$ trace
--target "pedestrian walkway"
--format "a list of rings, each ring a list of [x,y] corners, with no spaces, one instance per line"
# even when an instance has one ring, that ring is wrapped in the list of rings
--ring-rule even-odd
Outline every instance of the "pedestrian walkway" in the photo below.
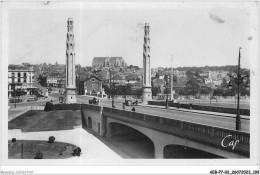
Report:
[[[221,113],[209,111],[205,111],[190,109],[181,108],[177,109],[176,107],[169,107],[169,110],[173,110],[187,112],[195,113],[204,114],[218,116],[226,117],[230,117],[235,118],[236,116],[236,114]],[[140,106],[141,106],[153,108],[158,108],[165,109],[165,106],[153,105],[148,105],[140,103],[140,104],[137,105]],[[242,120],[243,119],[250,120],[250,116],[240,115]]]
[[[100,163],[105,162],[110,162],[114,160],[121,160],[122,158],[116,153],[110,149],[110,148],[97,138],[82,128],[78,128],[71,130],[53,131],[31,132],[21,132],[21,130],[8,130],[8,140],[12,140],[10,139],[15,138],[18,140],[45,140],[47,141],[50,136],[54,136],[55,137],[55,141],[63,142],[73,144],[76,146],[80,147],[82,151],[82,155],[79,157],[72,157],[73,161],[70,161],[71,165],[87,165]],[[94,159],[98,159],[98,162],[93,161]],[[58,161],[58,158],[57,160],[54,161]]]

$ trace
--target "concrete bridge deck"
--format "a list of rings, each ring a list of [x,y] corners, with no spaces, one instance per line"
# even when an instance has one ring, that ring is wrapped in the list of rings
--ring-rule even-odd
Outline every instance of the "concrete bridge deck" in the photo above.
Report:
[[[179,145],[199,150],[203,150],[221,157],[232,158],[245,158],[250,157],[250,135],[248,132],[240,131],[235,131],[237,130],[218,126],[216,125],[226,126],[221,124],[226,122],[233,126],[233,118],[215,116],[211,117],[205,115],[209,124],[205,124],[205,122],[197,120],[191,121],[184,120],[182,116],[180,118],[177,113],[168,114],[169,110],[166,110],[166,115],[162,114],[163,110],[157,110],[156,113],[150,110],[150,113],[143,113],[140,109],[133,113],[132,111],[92,105],[82,104],[82,109],[87,125],[94,130],[98,135],[109,138],[119,134],[119,135],[124,134],[129,135],[127,127],[132,128],[147,136],[154,143],[155,151],[155,158],[163,158],[164,149],[168,146],[173,145]],[[189,113],[190,114],[189,118],[193,118],[193,114]],[[216,124],[217,119],[221,122]],[[146,109],[143,107],[138,107],[141,109]],[[182,113],[184,112],[176,111],[178,112]],[[169,114],[169,117],[165,116]]]
[[[176,108],[173,107],[169,109],[171,109],[171,110],[167,110],[162,107],[158,107],[143,105],[138,105],[140,106],[135,106],[136,112],[141,113],[158,116],[180,120],[191,122],[195,122],[195,123],[224,128],[228,129],[235,130],[235,115],[233,114],[229,114],[213,112],[206,111],[190,110],[182,110],[184,109],[176,110],[172,110]],[[250,131],[250,117],[248,116],[241,116],[241,131],[249,133]],[[100,104],[100,106],[109,107],[111,107],[111,100],[102,100]],[[80,96],[76,98],[78,98],[78,102],[83,103],[88,103],[88,97]],[[117,109],[122,109],[122,103],[121,101],[115,101],[115,105]],[[130,106],[126,106],[126,111],[131,111],[132,107]]]

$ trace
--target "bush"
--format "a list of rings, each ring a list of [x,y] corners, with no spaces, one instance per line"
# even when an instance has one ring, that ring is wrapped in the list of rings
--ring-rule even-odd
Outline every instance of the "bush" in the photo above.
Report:
[[[81,104],[55,104],[53,108],[53,110],[81,110]]]
[[[45,111],[52,111],[54,107],[53,103],[49,102],[46,102],[46,104],[44,110]]]
[[[73,150],[73,156],[80,156],[81,154],[81,149],[82,148],[78,147],[77,148]]]
[[[54,136],[50,136],[49,139],[49,143],[54,143],[55,139],[55,137]]]
[[[36,153],[35,159],[42,159],[43,157],[43,153],[39,151],[37,152]]]
[[[12,138],[11,142],[16,142],[16,139],[14,138]]]

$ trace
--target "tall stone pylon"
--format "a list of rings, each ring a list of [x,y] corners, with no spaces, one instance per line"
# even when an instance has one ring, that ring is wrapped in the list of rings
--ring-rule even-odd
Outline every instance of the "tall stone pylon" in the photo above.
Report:
[[[67,28],[68,32],[67,31],[66,49],[66,103],[68,104],[73,103],[77,103],[76,96],[76,86],[75,77],[76,79],[75,70],[75,45],[74,41],[73,24],[73,20],[72,18],[68,18],[67,24]]]
[[[143,54],[143,81],[142,98],[142,103],[147,104],[148,102],[148,101],[152,100],[152,96],[151,87],[152,89],[151,82],[151,77],[150,60],[150,28],[149,23],[145,23],[144,32],[144,37]]]

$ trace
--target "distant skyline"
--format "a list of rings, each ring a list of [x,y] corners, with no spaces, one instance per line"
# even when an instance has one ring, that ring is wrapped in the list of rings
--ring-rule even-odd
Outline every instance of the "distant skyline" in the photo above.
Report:
[[[142,68],[143,58],[143,49],[144,23],[150,23],[151,50],[151,67],[171,67],[171,55],[173,55],[173,67],[210,66],[214,66],[237,65],[238,55],[238,48],[242,46],[241,55],[241,66],[249,69],[252,62],[252,58],[255,54],[254,47],[257,42],[257,21],[254,20],[257,10],[257,6],[252,2],[209,3],[205,2],[197,3],[183,2],[161,3],[116,3],[56,3],[52,2],[48,5],[44,5],[40,2],[36,3],[25,3],[25,5],[14,8],[9,7],[7,21],[8,60],[10,64],[19,64],[26,62],[37,64],[46,62],[54,64],[56,61],[61,64],[65,64],[66,42],[66,23],[68,18],[72,17],[75,23],[74,27],[76,56],[76,64],[80,64],[83,66],[91,66],[94,57],[118,56],[122,56],[128,65],[137,65]]]

